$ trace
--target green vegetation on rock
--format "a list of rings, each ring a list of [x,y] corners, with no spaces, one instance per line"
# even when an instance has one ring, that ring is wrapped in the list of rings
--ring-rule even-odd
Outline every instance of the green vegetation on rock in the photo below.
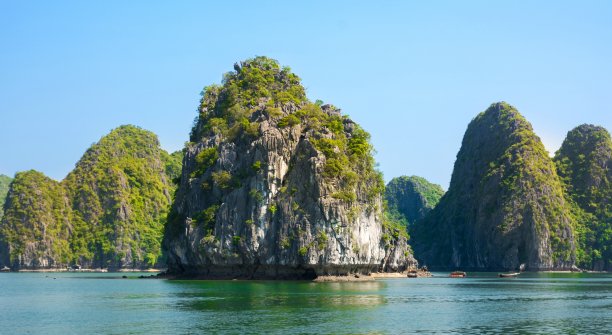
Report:
[[[325,155],[324,175],[330,179],[339,179],[343,190],[336,194],[336,198],[351,202],[355,199],[349,193],[354,193],[356,188],[369,189],[371,199],[385,188],[381,174],[374,169],[373,149],[369,141],[370,135],[358,125],[343,117],[335,107],[328,105],[325,112],[321,103],[312,103],[306,98],[305,91],[298,76],[292,73],[288,67],[282,67],[274,60],[264,57],[257,57],[235,65],[236,71],[227,73],[224,77],[222,86],[214,85],[206,87],[202,93],[198,116],[191,133],[191,141],[196,142],[204,136],[218,135],[227,141],[244,140],[252,140],[258,136],[259,124],[263,119],[259,115],[264,112],[281,128],[291,127],[299,125],[306,131],[312,131],[310,141],[316,149]],[[199,177],[218,159],[218,148],[208,147],[199,151],[196,161],[198,168],[191,173],[191,177]],[[226,189],[231,187],[226,175],[215,174],[215,179],[222,179],[219,185]],[[287,114],[281,112],[282,108],[292,110]]]
[[[196,157],[196,161],[198,168],[196,175],[201,175],[217,161],[218,157],[218,151],[216,147],[207,148],[198,153]]]
[[[167,164],[163,160],[157,137],[152,133],[133,126],[123,126],[114,130],[90,148],[63,182],[71,199],[75,214],[75,232],[72,243],[80,247],[75,249],[76,255],[83,262],[93,262],[94,266],[107,267],[134,267],[153,266],[161,255],[161,238],[173,190],[170,176],[166,175]]]
[[[158,264],[161,254],[161,241],[165,222],[174,190],[172,180],[179,177],[182,152],[168,154],[160,148],[157,137],[152,133],[133,126],[121,126],[90,147],[65,179],[60,184],[36,172],[20,173],[9,193],[7,204],[7,214],[2,221],[2,237],[8,245],[12,267],[58,267],[74,264],[90,267],[113,268],[144,268]],[[48,258],[46,262],[37,261],[40,252]],[[38,231],[44,232],[43,242],[38,242]],[[36,252],[29,246],[33,244],[41,251]]]
[[[424,178],[416,176],[401,176],[392,179],[387,185],[385,189],[385,199],[387,202],[390,215],[399,219],[407,226],[411,226],[418,220],[422,220],[428,212],[435,207],[444,193],[444,191],[441,186],[429,182]]]
[[[3,266],[22,263],[19,266],[28,268],[51,267],[68,264],[72,259],[69,242],[69,233],[72,228],[70,222],[72,214],[64,188],[57,182],[34,170],[16,173],[6,200],[6,213],[0,224],[0,262]]]
[[[5,175],[0,175],[0,220],[2,219],[3,215],[3,211],[6,195],[7,195],[12,178],[9,177]]]
[[[577,252],[578,266],[596,270],[612,271],[612,142],[609,132],[601,127],[586,124],[575,128],[569,132],[561,147],[556,153],[554,160],[566,191],[572,201],[576,218]]]
[[[574,222],[554,165],[540,140],[534,133],[530,124],[511,106],[503,102],[494,104],[470,123],[464,136],[461,148],[457,156],[449,190],[421,224],[417,224],[412,231],[414,245],[417,258],[424,264],[435,267],[485,269],[517,269],[521,263],[533,270],[558,269],[568,269],[574,264],[575,252],[572,227]]]
[[[174,153],[168,154],[166,151],[162,150],[160,152],[161,158],[165,166],[165,170],[166,174],[170,179],[173,183],[178,184],[182,171],[182,165],[183,153],[181,150],[173,152]]]
[[[403,217],[396,212],[392,212],[387,209],[383,214],[383,232],[382,239],[386,246],[390,246],[402,237],[407,241],[409,240],[409,237],[404,217]]]
[[[281,68],[277,61],[264,57],[257,57],[233,66],[237,71],[225,73],[222,86],[212,85],[205,88],[202,93],[198,117],[191,134],[191,141],[196,142],[205,135],[211,133],[223,135],[233,139],[239,136],[257,135],[257,124],[251,120],[254,112],[260,110],[262,106],[266,106],[268,114],[278,112],[278,108],[287,103],[300,104],[306,101],[305,89],[301,86],[299,77],[292,73],[288,67]]]
[[[411,254],[406,255],[407,242],[383,223],[381,195],[385,188],[382,176],[375,168],[370,135],[332,105],[309,101],[298,76],[274,60],[264,57],[258,57],[235,64],[233,71],[226,74],[221,85],[210,85],[202,91],[198,115],[191,130],[190,141],[186,146],[183,176],[189,176],[189,180],[181,180],[163,243],[168,252],[170,270],[181,271],[222,268],[230,265],[236,267],[244,265],[244,271],[266,271],[266,266],[281,266],[297,272],[314,267],[315,256],[324,259],[339,257],[359,263],[354,269],[389,268],[387,261],[395,268],[405,267],[408,260],[413,261]],[[367,254],[384,254],[384,243],[361,245],[366,239],[357,236],[367,231],[378,237],[382,230],[390,231],[390,245],[402,244],[394,255],[383,260],[372,261]],[[189,230],[192,219],[209,208],[215,208],[214,225]],[[198,248],[186,250],[182,246],[195,241]],[[331,257],[328,253],[347,253]],[[237,235],[241,243],[235,243]]]

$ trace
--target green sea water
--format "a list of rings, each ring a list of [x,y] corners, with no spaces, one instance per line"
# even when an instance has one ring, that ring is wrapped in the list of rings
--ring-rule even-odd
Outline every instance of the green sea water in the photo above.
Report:
[[[469,273],[469,278],[449,279],[442,273],[432,278],[406,279],[389,279],[366,282],[324,283],[277,281],[181,281],[137,278],[139,274],[93,273],[0,273],[0,334],[341,334],[407,334],[411,333],[468,334],[612,334],[612,274],[522,274],[520,278],[502,279],[491,273]]]

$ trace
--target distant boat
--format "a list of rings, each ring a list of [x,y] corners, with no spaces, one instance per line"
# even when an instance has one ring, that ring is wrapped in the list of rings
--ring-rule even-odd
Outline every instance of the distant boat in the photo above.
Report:
[[[516,277],[521,273],[516,272],[518,273],[500,273],[497,275],[501,278],[505,278]]]
[[[462,278],[467,277],[467,276],[466,272],[458,271],[453,271],[455,272],[450,272],[452,273],[448,276],[451,278]]]
[[[10,268],[6,266],[4,266],[1,270],[0,268],[0,272],[10,272]]]

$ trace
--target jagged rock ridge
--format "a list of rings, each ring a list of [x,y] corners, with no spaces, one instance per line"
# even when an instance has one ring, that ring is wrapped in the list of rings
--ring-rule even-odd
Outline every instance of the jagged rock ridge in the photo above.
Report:
[[[416,257],[421,262],[433,268],[455,268],[481,270],[506,270],[517,269],[521,263],[531,270],[569,269],[575,262],[575,250],[572,228],[573,220],[553,163],[540,140],[533,132],[531,125],[511,106],[503,102],[494,104],[470,123],[464,137],[455,165],[449,189],[432,212],[412,232]]]
[[[226,74],[222,86],[209,86],[204,90],[197,121],[192,130],[191,141],[186,148],[182,176],[164,240],[170,272],[215,277],[280,278],[311,278],[318,275],[400,270],[415,264],[402,229],[384,220],[381,195],[384,187],[380,174],[374,170],[368,133],[332,106],[308,101],[299,79],[287,67],[281,68],[276,61],[262,56],[234,65],[235,71]]]

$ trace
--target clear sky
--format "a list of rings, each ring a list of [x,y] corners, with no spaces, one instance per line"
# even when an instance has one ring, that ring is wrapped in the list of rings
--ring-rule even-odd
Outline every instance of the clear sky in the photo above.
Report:
[[[165,150],[179,150],[188,137],[202,87],[220,82],[223,73],[231,70],[234,62],[263,54],[291,67],[302,79],[311,100],[322,99],[339,107],[372,134],[378,161],[386,179],[401,175],[420,175],[447,188],[464,131],[472,118],[493,102],[503,100],[513,104],[530,121],[550,152],[557,150],[568,130],[582,123],[592,123],[612,128],[612,1],[299,1],[95,1],[7,1],[0,1],[0,173],[11,175],[20,170],[37,169],[58,180],[66,175],[89,146],[112,129],[123,124],[134,124],[157,133]]]

